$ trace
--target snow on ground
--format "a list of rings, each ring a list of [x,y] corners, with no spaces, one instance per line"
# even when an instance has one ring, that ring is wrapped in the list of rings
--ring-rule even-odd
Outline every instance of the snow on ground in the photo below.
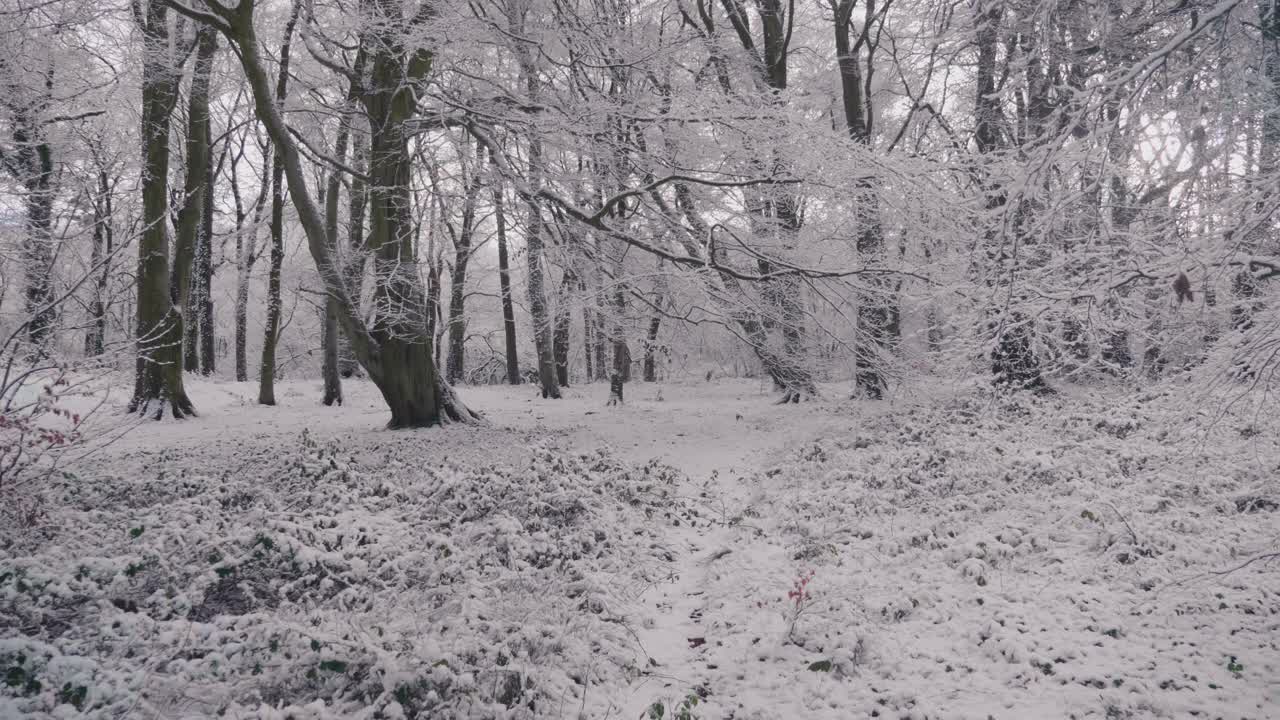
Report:
[[[774,407],[766,388],[745,381],[629,386],[624,407],[605,408],[606,386],[572,387],[562,401],[543,401],[531,387],[465,388],[463,400],[485,413],[491,425],[390,433],[375,390],[348,382],[345,408],[322,408],[317,382],[284,382],[275,408],[257,406],[252,384],[195,381],[189,390],[203,415],[190,423],[138,423],[100,412],[98,445],[65,464],[44,527],[0,533],[0,717],[524,717],[851,718],[1280,718],[1280,563],[1258,557],[1280,549],[1280,430],[1272,417],[1186,416],[1172,391],[1118,398],[1081,390],[1057,398],[1000,400],[967,388],[876,404],[844,401],[841,387],[826,388],[822,402]]]

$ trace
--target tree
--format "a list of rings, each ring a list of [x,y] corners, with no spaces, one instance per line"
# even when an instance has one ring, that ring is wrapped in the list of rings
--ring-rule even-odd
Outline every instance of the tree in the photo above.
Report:
[[[276,351],[279,338],[282,311],[281,288],[284,253],[284,191],[283,187],[285,170],[283,155],[277,148],[272,157],[270,234],[272,239],[268,285],[267,312],[259,375],[259,392],[258,403],[264,405],[275,405],[274,382],[277,368]],[[279,67],[274,97],[277,107],[282,107],[288,95],[289,64],[293,35],[302,5],[298,0],[293,3],[284,32],[279,54]],[[272,139],[273,145],[277,141],[273,134]]]
[[[398,0],[370,0],[363,7],[374,21],[365,29],[369,68],[367,78],[348,78],[362,83],[358,96],[372,128],[369,158],[369,248],[375,263],[375,320],[366,327],[340,266],[331,253],[321,211],[309,193],[299,148],[274,100],[260,53],[253,18],[253,5],[245,0],[233,8],[212,4],[207,11],[172,2],[185,14],[216,26],[235,46],[254,98],[256,111],[282,160],[290,194],[326,292],[337,302],[339,324],[350,341],[354,353],[382,394],[392,414],[389,428],[430,426],[451,421],[475,422],[479,420],[440,378],[432,356],[432,339],[426,333],[425,300],[416,265],[409,212],[408,122],[417,112],[416,89],[430,71],[433,54],[428,47],[404,44],[413,34],[405,33],[429,19],[434,11],[429,3],[408,18]]]
[[[132,6],[135,21],[143,36],[142,109],[143,174],[141,185],[143,200],[143,229],[138,244],[137,336],[138,354],[134,394],[128,410],[160,419],[168,410],[176,420],[196,413],[186,393],[182,377],[183,323],[182,310],[187,299],[176,294],[189,286],[180,276],[190,273],[190,263],[174,265],[175,280],[170,273],[168,174],[169,170],[171,115],[177,101],[183,63],[195,44],[195,37],[185,38],[185,22],[177,21],[171,38],[168,6],[163,0],[137,1]],[[185,255],[180,247],[175,254]]]

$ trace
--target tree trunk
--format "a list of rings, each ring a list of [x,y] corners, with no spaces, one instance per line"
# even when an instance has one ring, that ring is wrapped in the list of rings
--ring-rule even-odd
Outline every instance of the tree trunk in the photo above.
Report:
[[[896,312],[889,283],[882,276],[868,280],[856,297],[858,333],[855,343],[855,386],[858,394],[873,400],[881,399],[887,386],[882,359],[888,356],[898,323],[894,319]],[[840,71],[845,120],[849,137],[855,142],[867,147],[871,141],[866,119],[866,106],[870,100],[864,96],[863,78],[857,52],[850,42],[850,22],[855,0],[841,0],[835,11],[835,39],[838,66]],[[872,181],[868,178],[859,180],[857,187],[863,207],[859,219],[859,228],[856,245],[860,260],[865,265],[879,264],[885,260],[883,232],[878,201]],[[867,2],[868,23],[873,22],[874,5]]]
[[[157,0],[137,12],[137,19],[144,36],[142,87],[142,109],[143,173],[141,182],[143,198],[143,230],[138,242],[139,256],[137,291],[137,331],[138,353],[134,393],[128,411],[160,419],[168,409],[177,420],[196,413],[185,391],[182,374],[183,323],[180,308],[171,294],[168,229],[169,213],[168,175],[169,171],[171,113],[178,98],[181,69],[175,59],[185,56],[183,52],[171,54],[167,5]]]
[[[661,315],[655,314],[651,317],[646,337],[643,367],[643,380],[648,383],[657,381],[656,372],[656,363],[657,341],[661,320]]]
[[[12,136],[15,144],[16,168],[25,191],[25,231],[20,248],[24,278],[24,292],[27,339],[38,352],[42,352],[56,321],[52,283],[54,182],[55,178],[52,150],[44,134],[40,120],[29,107],[12,106],[13,122]]]
[[[238,162],[232,162],[232,188],[236,209],[237,286],[234,311],[235,329],[235,377],[238,382],[248,382],[247,355],[247,309],[252,268],[257,258],[257,237],[269,191],[269,178],[273,165],[271,148],[268,142],[263,147],[263,164],[258,196],[254,204],[250,230],[247,234],[244,226],[247,215],[239,189],[237,168]]]
[[[201,222],[200,237],[200,248],[196,258],[196,273],[199,303],[197,303],[200,345],[199,350],[201,375],[210,376],[215,373],[215,340],[214,307],[212,292],[213,270],[213,222],[215,210],[214,193],[217,170],[211,161],[206,165],[206,178],[205,183],[206,193]],[[205,138],[212,138],[212,125],[208,112],[205,113]]]
[[[585,368],[585,376],[587,383],[596,379],[594,364],[594,314],[591,309],[592,300],[588,294],[584,299],[582,308]],[[586,288],[585,283],[582,287],[585,294]]]
[[[281,278],[284,255],[283,221],[284,205],[284,155],[277,150],[273,155],[271,187],[271,211],[270,232],[272,240],[268,281],[267,316],[259,373],[259,404],[275,406],[274,385],[276,366],[276,352],[279,335],[282,310],[281,287]],[[296,0],[286,25],[280,52],[280,65],[275,91],[276,106],[283,106],[287,93],[291,44],[294,30],[301,8],[301,0]]]
[[[92,266],[98,270],[90,312],[92,324],[85,341],[85,353],[87,357],[96,357],[105,353],[105,337],[107,321],[107,310],[106,301],[114,246],[113,223],[114,218],[113,197],[114,188],[105,170],[99,170],[97,192],[93,201],[94,223],[93,246],[91,260]]]
[[[572,289],[577,283],[576,278],[571,271],[566,270],[563,277],[554,317],[553,350],[557,381],[560,387],[569,387],[569,351],[571,314],[569,300],[572,294]]]
[[[477,144],[476,162],[466,181],[461,222],[455,245],[455,256],[451,282],[451,289],[448,313],[448,350],[446,362],[446,377],[451,384],[463,380],[465,357],[465,293],[466,275],[472,248],[478,197],[481,188],[479,168],[483,160],[483,152]]]
[[[347,255],[343,262],[343,273],[355,304],[358,310],[362,299],[367,250],[365,235],[365,211],[367,203],[367,194],[364,181],[359,176],[352,176],[349,201]],[[359,172],[364,172],[368,153],[367,133],[363,129],[362,115],[355,114],[351,117],[350,138],[349,143],[352,150],[352,167]],[[360,375],[360,365],[345,334],[340,332],[338,336],[339,348],[339,374],[343,379]]]
[[[997,94],[997,61],[1000,39],[1000,29],[1006,6],[997,0],[984,0],[976,6],[975,33],[977,49],[977,64],[975,70],[975,142],[978,152],[986,156],[1004,149],[1003,114]],[[1043,378],[1039,360],[1034,351],[1032,322],[1015,311],[1007,313],[1005,303],[987,308],[988,325],[994,344],[991,354],[993,381],[996,385],[1016,389],[1050,390]],[[998,246],[1003,240],[1003,228],[991,227],[984,234],[985,253],[989,266],[986,270],[988,285],[993,287],[1013,280],[1007,278],[1005,253]],[[986,197],[985,205],[994,224],[1001,225],[1008,201],[1007,189],[997,182],[987,182],[984,190]],[[1009,287],[1008,292],[1013,293],[1015,288]]]
[[[202,26],[198,31],[196,60],[188,100],[184,202],[178,214],[173,266],[170,278],[170,293],[176,308],[182,308],[184,321],[182,357],[184,371],[195,372],[199,370],[198,346],[199,314],[201,303],[198,279],[193,293],[193,272],[204,241],[201,235],[206,203],[212,205],[212,190],[207,186],[211,172],[209,93],[213,59],[217,46],[217,35],[214,29]]]
[[[519,385],[522,380],[519,369],[518,351],[507,243],[503,193],[499,180],[495,179],[492,191],[497,238],[501,305],[503,318],[505,359],[508,384]]]
[[[559,399],[560,395],[555,373],[553,351],[550,334],[550,321],[547,304],[543,263],[542,228],[541,208],[534,199],[527,203],[528,218],[526,228],[526,254],[528,270],[528,289],[531,319],[533,324],[535,347],[538,363],[538,375],[543,398]],[[540,152],[534,152],[531,147],[529,163],[540,162]]]
[[[322,368],[323,388],[322,403],[326,406],[343,404],[339,355],[340,349],[338,319],[338,309],[333,298],[326,296],[323,313],[322,338]],[[341,170],[334,168],[330,171],[324,197],[326,237],[330,252],[335,256],[339,255],[338,230],[338,213],[342,183]],[[354,110],[355,92],[354,86],[348,92],[347,105],[339,121],[334,150],[334,158],[337,163],[344,163],[349,140],[351,119]],[[356,75],[360,74],[364,54],[358,53]]]

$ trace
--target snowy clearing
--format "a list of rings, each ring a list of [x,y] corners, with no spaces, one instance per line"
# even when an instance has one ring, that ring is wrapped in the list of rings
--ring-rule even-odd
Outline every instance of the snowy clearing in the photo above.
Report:
[[[1265,557],[1280,537],[1277,433],[1269,418],[1175,421],[1161,392],[1111,402],[1084,392],[1067,398],[997,400],[979,392],[878,404],[828,401],[775,407],[756,383],[636,385],[626,406],[604,409],[605,385],[574,388],[562,402],[535,401],[532,387],[467,389],[466,402],[485,411],[492,426],[394,432],[377,429],[384,415],[372,386],[353,385],[341,412],[314,405],[315,383],[286,384],[280,408],[254,406],[250,384],[191,383],[205,414],[191,422],[147,423],[72,463],[50,492],[49,516],[35,530],[6,534],[0,558],[0,717],[649,717],[745,718],[1147,718],[1264,718],[1280,716],[1280,575]]]

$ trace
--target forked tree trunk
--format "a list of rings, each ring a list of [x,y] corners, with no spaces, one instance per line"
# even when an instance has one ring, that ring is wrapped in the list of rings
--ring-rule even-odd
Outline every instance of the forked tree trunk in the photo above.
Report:
[[[159,419],[168,411],[177,419],[196,414],[185,390],[182,374],[183,323],[181,313],[170,292],[169,240],[168,236],[169,204],[168,180],[170,149],[170,120],[177,97],[182,71],[174,59],[183,57],[185,52],[173,52],[169,35],[168,8],[162,1],[156,0],[138,9],[136,19],[144,36],[142,89],[143,174],[141,183],[143,198],[143,229],[138,242],[139,258],[137,290],[137,332],[138,352],[134,394],[128,410]]]

